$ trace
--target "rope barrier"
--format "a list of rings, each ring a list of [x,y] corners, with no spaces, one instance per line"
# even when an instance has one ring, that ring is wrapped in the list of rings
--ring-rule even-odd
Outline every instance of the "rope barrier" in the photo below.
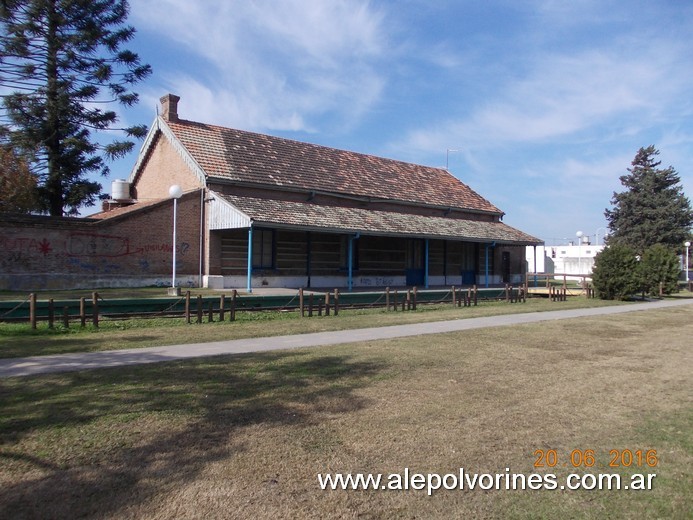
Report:
[[[12,313],[21,307],[21,306],[30,301],[30,298],[27,298],[27,299],[17,305],[12,309],[8,311],[1,315],[0,314],[0,318],[3,318],[10,315]]]

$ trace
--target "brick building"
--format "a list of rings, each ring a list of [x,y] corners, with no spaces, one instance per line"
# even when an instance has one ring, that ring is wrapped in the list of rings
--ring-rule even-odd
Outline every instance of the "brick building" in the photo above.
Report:
[[[172,201],[167,197],[170,185],[179,185],[184,193],[178,204],[178,252],[177,270],[181,284],[200,284],[215,288],[292,287],[333,287],[420,286],[517,283],[526,270],[524,248],[542,241],[502,223],[503,212],[445,170],[180,119],[178,115],[179,97],[169,94],[162,98],[162,110],[150,129],[129,179],[118,187],[119,195],[99,214],[73,225],[94,235],[90,248],[80,250],[94,270],[88,274],[93,281],[99,274],[125,285],[170,284],[171,267]],[[79,275],[74,246],[75,234],[57,222],[54,241],[67,241],[62,250],[68,264],[56,258],[50,269],[63,270],[66,275]],[[34,250],[35,261],[26,267],[39,268],[41,252]],[[107,267],[116,257],[120,263],[118,269]]]

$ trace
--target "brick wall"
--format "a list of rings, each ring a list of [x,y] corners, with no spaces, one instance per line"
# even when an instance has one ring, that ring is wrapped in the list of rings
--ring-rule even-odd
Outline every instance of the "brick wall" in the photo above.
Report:
[[[203,183],[190,169],[170,142],[159,134],[157,141],[151,150],[141,171],[137,177],[132,188],[132,196],[140,202],[153,199],[160,199],[168,197],[168,191],[171,185],[178,184],[184,192],[199,189]]]
[[[18,216],[4,215],[0,222],[0,290],[14,290],[31,291],[51,289],[158,286],[170,286],[172,270],[172,248],[173,200],[166,200],[140,209],[135,209],[111,218],[99,219],[75,219],[34,216]],[[197,286],[200,260],[200,191],[184,194],[178,202],[178,219],[176,249],[177,253],[177,284]]]

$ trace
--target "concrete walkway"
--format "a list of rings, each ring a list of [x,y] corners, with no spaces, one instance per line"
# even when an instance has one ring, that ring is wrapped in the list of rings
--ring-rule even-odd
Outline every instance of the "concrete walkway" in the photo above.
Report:
[[[74,371],[99,368],[128,366],[228,354],[236,354],[331,345],[469,330],[474,329],[574,318],[616,314],[688,305],[693,305],[693,300],[681,299],[596,308],[527,313],[414,324],[270,337],[232,340],[215,342],[84,353],[29,357],[0,360],[0,378]]]

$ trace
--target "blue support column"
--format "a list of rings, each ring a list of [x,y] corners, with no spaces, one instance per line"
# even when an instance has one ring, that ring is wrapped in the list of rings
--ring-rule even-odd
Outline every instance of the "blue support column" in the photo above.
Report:
[[[253,246],[253,230],[252,225],[248,231],[248,247],[247,270],[247,292],[252,294],[252,268]]]
[[[353,288],[353,246],[354,236],[350,235],[348,238],[348,291],[351,292]]]
[[[425,256],[424,279],[424,286],[427,290],[429,287],[429,240],[427,237],[425,240]]]
[[[488,288],[489,286],[489,248],[490,244],[486,243],[488,244],[485,244],[485,287]]]

